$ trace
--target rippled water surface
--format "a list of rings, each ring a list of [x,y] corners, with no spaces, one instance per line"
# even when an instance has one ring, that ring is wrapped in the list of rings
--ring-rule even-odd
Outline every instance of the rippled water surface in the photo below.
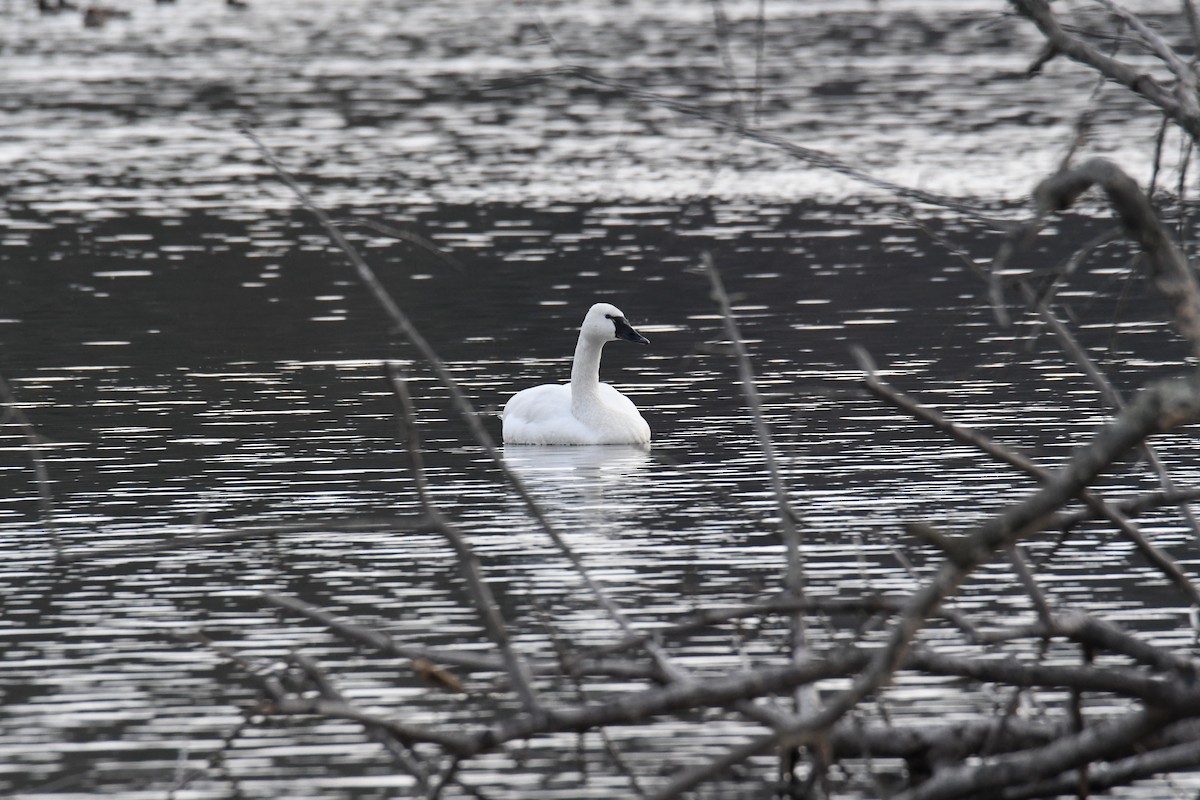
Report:
[[[41,436],[61,544],[74,550],[153,542],[215,528],[294,523],[306,529],[52,568],[52,542],[19,425],[0,428],[0,699],[0,791],[33,797],[161,797],[188,776],[188,797],[402,797],[409,783],[353,723],[270,722],[239,728],[255,693],[221,654],[183,641],[199,631],[248,659],[275,660],[300,647],[336,675],[347,698],[368,707],[410,709],[414,722],[455,721],[473,712],[317,626],[264,604],[261,591],[291,594],[416,644],[484,641],[449,547],[440,535],[400,524],[354,528],[329,521],[417,515],[413,475],[383,361],[396,360],[411,378],[426,466],[438,504],[466,530],[529,654],[553,653],[545,626],[576,644],[604,644],[617,635],[559,552],[532,522],[415,351],[392,328],[340,254],[235,126],[249,122],[335,218],[371,218],[418,231],[454,255],[454,267],[415,247],[349,224],[351,237],[499,435],[498,409],[520,387],[567,378],[576,327],[590,302],[615,302],[653,344],[608,346],[602,374],[636,400],[654,430],[654,448],[509,448],[504,455],[606,588],[641,623],[657,625],[699,605],[743,601],[778,588],[783,560],[772,498],[715,302],[695,265],[710,250],[733,298],[795,504],[804,519],[809,590],[817,597],[909,592],[934,559],[900,530],[902,520],[927,520],[957,530],[1027,492],[1029,482],[859,393],[851,346],[865,346],[892,381],[964,422],[1054,466],[1107,416],[1102,401],[1045,337],[998,325],[970,260],[992,257],[1002,239],[952,212],[924,209],[925,225],[964,250],[965,260],[913,225],[894,199],[683,115],[572,78],[528,79],[561,64],[532,25],[532,5],[478,3],[254,2],[246,11],[180,0],[85,30],[76,15],[41,16],[15,1],[1,7],[0,371]],[[957,196],[1005,217],[1061,154],[1092,80],[1064,66],[1029,84],[1021,76],[1038,42],[995,3],[766,4],[760,102],[755,103],[755,3],[727,3],[737,87],[730,89],[708,3],[540,6],[564,59],[725,114],[734,98],[767,129],[858,164],[891,181]],[[1171,370],[1184,356],[1148,287],[1129,278],[1129,250],[1114,244],[1065,293],[1086,344],[1124,390]],[[1039,573],[1056,602],[1087,606],[1174,644],[1187,640],[1182,603],[1118,541],[1086,532],[1052,555]],[[496,797],[620,797],[628,784],[604,773],[580,779],[573,738],[534,741],[522,755],[545,782],[520,784],[506,754],[473,761],[463,779]],[[720,753],[747,730],[725,722],[722,735],[665,724],[625,733],[632,768],[649,777]],[[1143,171],[1156,126],[1115,96],[1092,147]],[[685,666],[728,668],[775,653],[782,633],[765,631],[734,649],[728,632],[694,638],[677,653]],[[958,602],[999,624],[1032,613],[1000,563],[982,570]],[[964,714],[982,700],[901,682],[892,699],[895,715]],[[1083,217],[1050,229],[1020,269],[1048,268],[1105,225]],[[1146,528],[1187,565],[1196,547],[1176,516],[1164,513]],[[1162,454],[1182,485],[1200,478],[1189,441],[1166,438]],[[1119,480],[1154,488],[1133,463]]]

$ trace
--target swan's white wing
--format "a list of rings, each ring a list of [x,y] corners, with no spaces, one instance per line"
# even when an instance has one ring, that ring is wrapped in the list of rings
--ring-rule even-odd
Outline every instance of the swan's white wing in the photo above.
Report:
[[[540,418],[544,417],[551,418],[561,414],[570,414],[570,387],[566,385],[545,384],[522,390],[509,399],[505,405],[501,415],[505,422]]]
[[[642,417],[635,404],[627,397],[609,384],[601,383],[599,387],[601,397],[604,403],[618,412],[619,424],[624,430],[622,441],[627,441],[631,443],[648,443],[651,437],[651,433],[648,425]]]
[[[631,413],[641,416],[634,403],[626,396],[609,384],[605,383],[599,384],[599,394],[603,401],[609,406],[619,411],[623,414]]]
[[[594,439],[586,428],[571,412],[571,393],[570,386],[547,384],[523,390],[512,397],[506,404],[502,413],[504,442],[511,444],[579,444],[592,443]]]
[[[633,403],[609,384],[599,384],[598,391],[604,410],[585,421],[576,417],[571,408],[571,390],[569,386],[547,384],[526,389],[513,396],[503,408],[503,441],[508,444],[555,445],[624,444],[644,444],[650,442],[650,430]]]

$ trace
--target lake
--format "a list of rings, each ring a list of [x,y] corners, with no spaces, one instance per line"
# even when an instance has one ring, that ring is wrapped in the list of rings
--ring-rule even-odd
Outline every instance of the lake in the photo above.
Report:
[[[1031,187],[1059,163],[1095,84],[1088,72],[1057,62],[1031,82],[1023,74],[1040,42],[1001,2],[765,2],[759,53],[758,2],[724,2],[729,37],[714,36],[713,4],[684,2],[525,4],[254,0],[240,11],[211,0],[122,4],[132,15],[97,28],[11,0],[0,6],[0,372],[41,437],[61,544],[73,550],[152,543],[202,530],[290,524],[293,532],[59,566],[20,426],[0,426],[0,791],[20,798],[403,797],[411,783],[352,722],[271,719],[240,727],[257,693],[221,653],[187,641],[198,631],[244,658],[270,665],[298,648],[320,661],[349,699],[368,708],[409,710],[412,722],[471,720],[476,712],[451,695],[432,693],[394,659],[359,650],[322,627],[263,603],[262,591],[292,595],[416,645],[484,642],[448,543],[429,529],[343,524],[421,511],[385,361],[396,361],[410,378],[427,470],[439,508],[460,524],[488,571],[523,653],[552,655],[552,632],[578,646],[604,644],[619,635],[557,549],[535,525],[413,347],[397,334],[336,248],[237,128],[247,123],[336,219],[453,373],[497,439],[502,402],[524,386],[567,380],[577,327],[591,302],[614,302],[652,344],[607,346],[601,376],[635,399],[654,432],[653,448],[507,448],[504,454],[603,585],[638,624],[655,627],[695,608],[742,603],[777,590],[784,562],[773,498],[717,306],[696,267],[709,251],[730,290],[795,507],[804,520],[807,590],[816,598],[911,593],[938,558],[900,528],[908,520],[962,530],[1028,493],[1032,482],[863,394],[851,347],[863,346],[898,387],[1051,467],[1108,418],[1098,391],[1014,305],[1017,326],[999,326],[975,267],[996,255],[1003,233],[957,210],[909,200],[611,87],[552,70],[574,63],[715,115],[731,113],[882,180],[950,198],[995,221],[1021,219]],[[1187,354],[1122,243],[1105,246],[1061,294],[1084,344],[1123,391],[1177,370]],[[1185,602],[1121,540],[1085,527],[1059,549],[1033,542],[1047,594],[1182,648],[1192,640]],[[472,760],[461,777],[491,798],[624,797],[623,776],[578,767],[601,748],[562,737],[534,740],[520,751]],[[673,721],[616,731],[633,769],[648,779],[712,758],[755,728],[723,719],[703,729]],[[1088,147],[1148,181],[1158,122],[1120,89],[1107,88]],[[673,653],[690,669],[719,669],[776,657],[784,631],[769,627],[694,636]],[[979,571],[955,604],[995,626],[1032,620],[1033,608],[1001,560]],[[964,718],[999,701],[937,682],[900,682],[887,698],[894,719]],[[1109,225],[1098,200],[1051,226],[1013,270],[1046,271]],[[1194,569],[1197,545],[1177,512],[1162,511],[1143,523],[1158,544]],[[1192,442],[1167,435],[1159,451],[1181,487],[1200,480]],[[354,222],[367,219],[416,231],[452,255],[456,265]],[[1194,795],[1200,780],[1178,775],[1122,796]],[[1126,494],[1156,488],[1143,466],[1132,462],[1108,480]],[[719,783],[707,797],[761,797],[761,783]],[[840,797],[869,797],[872,789],[848,780]],[[559,56],[540,38],[537,19],[553,32]],[[816,645],[838,640],[817,626]]]

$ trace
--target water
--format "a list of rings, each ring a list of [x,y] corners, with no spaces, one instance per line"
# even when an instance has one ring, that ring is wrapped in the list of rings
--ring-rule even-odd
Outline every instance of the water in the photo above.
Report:
[[[446,541],[421,527],[344,528],[328,520],[416,514],[413,477],[382,361],[396,360],[410,376],[433,494],[485,563],[524,653],[551,657],[548,628],[577,646],[608,643],[617,635],[561,554],[533,524],[410,345],[402,341],[319,229],[234,127],[248,120],[335,217],[364,216],[410,226],[453,253],[462,269],[360,228],[352,237],[499,435],[498,407],[521,387],[566,378],[578,320],[597,298],[618,304],[653,345],[607,347],[603,374],[638,402],[655,432],[654,449],[518,449],[505,454],[596,577],[640,625],[657,626],[699,605],[743,602],[778,588],[783,559],[762,461],[706,280],[691,269],[707,249],[722,270],[756,369],[795,505],[804,516],[809,591],[822,597],[909,593],[937,559],[899,530],[904,519],[963,529],[1027,493],[1029,482],[858,393],[850,346],[863,345],[897,385],[1053,467],[1106,417],[1100,398],[1046,338],[996,326],[983,284],[961,260],[906,223],[894,198],[715,131],[709,124],[567,80],[512,82],[558,64],[536,37],[523,7],[259,2],[240,14],[216,4],[143,7],[97,31],[10,2],[3,14],[4,224],[0,250],[0,369],[42,437],[62,544],[75,551],[156,541],[205,529],[295,522],[308,530],[56,567],[19,429],[4,427],[0,465],[1,790],[27,797],[161,796],[187,782],[179,797],[403,797],[409,782],[354,723],[241,719],[257,699],[252,684],[219,653],[186,640],[199,631],[245,658],[270,665],[297,647],[321,662],[351,702],[441,724],[476,719],[475,702],[431,692],[396,659],[375,656],[259,599],[264,590],[299,597],[410,643],[459,644],[485,640]],[[767,5],[762,125],[898,182],[965,197],[1005,217],[1060,155],[1092,81],[1064,67],[1031,84],[1016,79],[1037,45],[1021,24],[996,18],[993,4]],[[568,57],[627,81],[648,73],[655,88],[690,102],[714,104],[724,76],[707,4],[594,5],[541,8]],[[1080,336],[1124,390],[1174,370],[1186,352],[1164,324],[1150,289],[1130,276],[1127,248],[1115,244],[1064,294],[1080,321]],[[1119,541],[1088,529],[1049,559],[1039,574],[1055,602],[1092,609],[1176,647],[1188,643],[1184,604]],[[573,736],[531,742],[517,771],[511,753],[473,760],[462,779],[495,797],[623,797],[629,790],[589,739],[585,780]],[[715,756],[754,729],[743,722],[661,723],[617,735],[634,771],[648,779]],[[777,658],[781,630],[707,632],[673,649],[681,664],[699,670]],[[1123,159],[1144,180],[1155,124],[1112,89],[1092,151]],[[904,679],[888,697],[895,720],[967,718],[994,699]],[[1029,620],[1033,612],[1000,563],[982,569],[958,603],[992,625]],[[754,4],[728,4],[741,96],[752,113]],[[980,260],[994,255],[1001,238],[948,212],[923,209],[927,222]],[[1105,224],[1085,216],[1052,227],[1024,268],[1049,266]],[[1146,530],[1187,565],[1196,547],[1175,514],[1159,514]],[[1194,483],[1198,469],[1186,438],[1164,437],[1163,454],[1180,485]],[[1109,480],[1131,491],[1154,486],[1131,464]],[[754,782],[721,785],[722,796],[760,796]],[[846,797],[873,791],[848,780]]]

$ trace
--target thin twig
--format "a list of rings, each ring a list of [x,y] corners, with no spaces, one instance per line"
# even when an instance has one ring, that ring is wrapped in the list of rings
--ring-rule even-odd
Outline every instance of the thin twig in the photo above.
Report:
[[[385,654],[412,660],[426,659],[437,664],[445,664],[472,671],[505,673],[504,659],[474,651],[460,650],[442,647],[402,644],[383,632],[342,619],[323,609],[296,598],[271,592],[265,592],[259,597],[268,604],[291,611],[328,628],[347,640]],[[625,660],[611,659],[580,659],[573,663],[572,669],[582,675],[601,675],[623,680],[638,680],[663,681],[666,677],[656,669]],[[559,666],[550,664],[532,666],[535,674],[557,674]]]
[[[1133,13],[1113,0],[1095,0],[1116,16],[1139,36],[1143,44],[1166,64],[1177,81],[1176,92],[1185,107],[1188,102],[1186,96],[1191,94],[1194,104],[1197,91],[1197,81],[1195,72],[1158,33],[1148,26],[1139,15]]]
[[[865,351],[858,349],[854,352],[865,372],[863,385],[876,397],[932,425],[958,441],[974,446],[998,460],[1011,465],[1042,482],[1049,482],[1055,474],[1022,455],[1001,446],[977,431],[957,424],[935,410],[920,403],[895,389],[880,379]],[[1091,490],[1083,490],[1079,497],[1098,517],[1110,521],[1128,539],[1133,543],[1148,561],[1158,569],[1195,604],[1200,603],[1200,592],[1180,566],[1168,555],[1156,546],[1120,511]]]
[[[732,106],[735,120],[740,127],[747,122],[734,62],[730,46],[730,25],[721,0],[710,0],[714,24],[716,40],[732,99]]]
[[[335,224],[344,227],[357,226],[367,228],[388,237],[414,244],[437,258],[460,273],[465,273],[465,268],[454,256],[444,250],[431,240],[414,231],[380,222],[372,219],[351,217],[336,220]]]
[[[1047,0],[1009,0],[1014,7],[1037,26],[1052,47],[1067,57],[1091,68],[1140,95],[1172,119],[1194,139],[1200,139],[1200,107],[1194,95],[1190,98],[1172,90],[1138,68],[1107,55],[1068,30],[1061,23]]]
[[[541,619],[542,627],[546,632],[555,651],[556,657],[571,685],[580,704],[587,703],[587,692],[585,686],[578,673],[569,667],[572,659],[566,643],[557,635],[551,622],[540,603],[534,603]],[[628,763],[605,728],[600,726],[596,731],[605,752],[616,768],[629,781],[630,789],[635,797],[642,799],[647,795],[633,769]],[[584,733],[578,734],[580,751],[578,757],[581,764],[586,764],[585,755],[582,751]]]
[[[766,21],[765,0],[757,0],[757,5],[755,19],[755,65],[753,122],[756,126],[760,124],[764,99],[766,32]]]
[[[747,349],[733,312],[731,303],[711,253],[705,251],[700,256],[710,283],[712,299],[716,302],[721,313],[726,334],[732,344],[736,356],[741,387],[750,413],[780,519],[780,527],[786,555],[784,586],[787,592],[796,597],[803,597],[805,592],[805,578],[802,551],[802,534],[798,517],[792,509],[787,487],[782,474]],[[791,658],[795,663],[807,656],[808,646],[805,615],[798,610],[790,616]],[[814,691],[807,687],[796,694],[794,701],[796,711],[801,714],[808,713],[817,702]],[[792,781],[795,770],[790,768],[785,771],[785,780]]]
[[[541,707],[532,685],[532,675],[523,657],[514,649],[504,620],[478,558],[461,533],[439,511],[429,491],[414,406],[404,377],[395,363],[388,362],[388,374],[393,390],[399,401],[402,413],[401,418],[405,431],[405,441],[420,501],[424,510],[454,549],[457,556],[457,564],[481,619],[490,636],[501,652],[505,662],[511,684],[527,711],[537,713]]]
[[[750,412],[759,446],[769,478],[770,485],[780,519],[780,526],[787,553],[785,585],[795,596],[803,596],[805,579],[801,552],[802,536],[798,515],[792,508],[787,487],[783,477],[745,342],[741,335],[729,298],[711,254],[706,251],[701,256],[706,274],[709,279],[713,298],[721,313],[726,335],[731,341],[737,360],[739,376],[743,394]]]
[[[430,775],[426,768],[406,742],[401,741],[386,727],[368,723],[363,726],[369,735],[380,743],[392,756],[395,761],[416,779],[418,789],[428,794]],[[323,700],[345,704],[345,699],[324,671],[314,659],[300,652],[292,652],[291,659],[317,688]]]
[[[1038,301],[1031,287],[1022,281],[1021,285],[1027,300],[1052,332],[1063,350],[1089,378],[1112,410],[1119,411],[1125,406],[1124,398],[1066,326],[1057,317],[1043,301]],[[1173,492],[1175,488],[1173,479],[1152,443],[1145,442],[1141,449],[1166,492]],[[1200,544],[1200,522],[1187,503],[1180,505],[1180,510],[1196,541]]]

